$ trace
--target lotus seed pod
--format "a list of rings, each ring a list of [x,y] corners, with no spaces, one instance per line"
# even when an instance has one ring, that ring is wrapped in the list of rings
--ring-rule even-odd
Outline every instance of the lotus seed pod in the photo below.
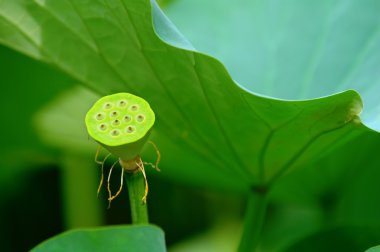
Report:
[[[91,137],[105,148],[111,153],[123,160],[129,160],[134,158],[139,155],[143,146],[148,139],[150,131],[155,121],[155,115],[150,106],[144,99],[128,93],[117,93],[112,95],[102,97],[93,105],[86,115],[85,121],[88,132]]]

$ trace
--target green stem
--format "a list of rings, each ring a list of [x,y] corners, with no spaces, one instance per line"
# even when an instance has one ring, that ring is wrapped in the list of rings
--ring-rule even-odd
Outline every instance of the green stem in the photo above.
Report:
[[[261,232],[265,217],[267,202],[266,194],[267,196],[266,190],[255,189],[251,193],[248,199],[245,216],[244,223],[244,227],[242,237],[239,246],[239,252],[253,252],[257,249],[260,239]]]
[[[140,171],[136,173],[126,173],[126,182],[128,189],[132,219],[132,224],[145,224],[149,223],[148,218],[147,204],[144,204],[142,200],[145,192],[145,183],[143,175]]]
[[[104,223],[101,203],[96,196],[97,185],[99,178],[98,170],[93,161],[86,156],[82,156],[66,152],[61,161],[62,169],[62,185],[64,216],[64,221],[65,229],[100,226]]]

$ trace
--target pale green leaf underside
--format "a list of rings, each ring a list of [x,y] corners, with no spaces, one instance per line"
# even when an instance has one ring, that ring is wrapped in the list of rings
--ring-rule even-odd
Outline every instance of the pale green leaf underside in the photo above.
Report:
[[[314,159],[327,150],[369,131],[360,122],[358,116],[362,107],[359,95],[354,90],[323,98],[305,101],[286,101],[258,96],[237,86],[221,63],[206,55],[194,51],[177,48],[192,49],[191,45],[177,32],[154,4],[153,13],[150,1],[72,0],[59,1],[47,0],[26,1],[20,0],[1,0],[0,5],[0,24],[14,28],[2,33],[0,39],[5,44],[54,65],[102,95],[118,92],[129,92],[142,97],[150,103],[157,116],[157,121],[153,135],[162,153],[162,167],[170,176],[200,184],[210,184],[241,191],[257,185],[268,184],[291,168]],[[172,46],[164,42],[155,34],[152,22],[152,12],[155,27],[161,38],[177,46]],[[16,36],[23,37],[18,44],[12,44]],[[85,104],[88,108],[93,104]]]
[[[307,99],[324,96],[350,89],[358,90],[363,99],[365,109],[361,115],[365,124],[380,131],[380,104],[378,99],[380,91],[380,0],[347,0],[337,1],[323,0],[317,1],[283,0],[257,0],[253,1],[239,0],[176,0],[164,10],[169,17],[198,50],[211,54],[225,63],[233,78],[247,88],[261,94],[283,99]]]
[[[118,226],[103,228],[86,229],[80,230],[69,231],[51,238],[31,250],[33,252],[43,252],[47,251],[64,252],[68,251],[85,252],[91,251],[93,252],[102,251],[118,252],[125,251],[148,252],[162,252],[166,251],[165,245],[164,234],[162,230],[154,226],[147,225],[141,226]]]

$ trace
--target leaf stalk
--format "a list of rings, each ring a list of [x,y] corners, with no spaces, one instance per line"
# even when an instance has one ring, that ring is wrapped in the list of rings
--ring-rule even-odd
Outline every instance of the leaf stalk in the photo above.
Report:
[[[264,188],[258,187],[253,189],[249,195],[246,210],[244,221],[243,233],[240,242],[238,250],[240,252],[252,252],[256,251],[259,244],[262,228],[265,218],[266,211],[267,205],[267,190]]]

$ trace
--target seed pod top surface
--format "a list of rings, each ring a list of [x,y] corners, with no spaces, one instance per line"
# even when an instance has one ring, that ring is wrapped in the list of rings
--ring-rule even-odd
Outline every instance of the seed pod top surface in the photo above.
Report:
[[[135,142],[143,138],[149,131],[152,127],[155,121],[155,117],[154,113],[147,102],[143,99],[137,96],[127,93],[116,93],[116,94],[105,96],[99,99],[91,108],[86,115],[85,121],[89,135],[94,139],[100,143],[109,146],[117,146]]]

